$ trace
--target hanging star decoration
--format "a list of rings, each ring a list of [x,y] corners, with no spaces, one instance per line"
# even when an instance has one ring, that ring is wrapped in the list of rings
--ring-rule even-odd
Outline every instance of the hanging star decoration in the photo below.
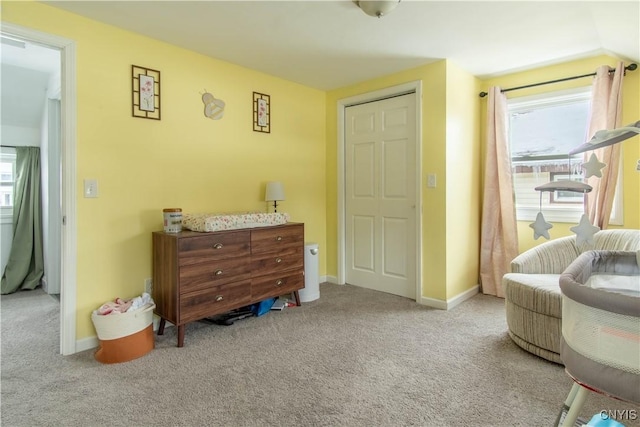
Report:
[[[601,170],[607,165],[604,163],[600,162],[593,152],[590,157],[588,162],[583,163],[582,168],[585,169],[585,177],[588,178],[592,176],[597,176],[595,177],[602,178],[602,174]]]
[[[569,229],[576,234],[576,245],[580,246],[586,243],[592,244],[594,234],[598,232],[600,228],[591,224],[588,219],[587,215],[583,214],[578,225]]]
[[[542,236],[548,240],[550,239],[550,235],[548,231],[550,229],[554,226],[546,221],[541,211],[537,213],[536,219],[534,223],[529,224],[528,226],[534,230],[534,240],[536,240]]]

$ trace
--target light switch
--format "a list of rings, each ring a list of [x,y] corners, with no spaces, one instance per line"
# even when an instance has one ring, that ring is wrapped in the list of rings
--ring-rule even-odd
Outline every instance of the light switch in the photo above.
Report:
[[[98,196],[98,184],[96,179],[84,179],[84,197],[87,198],[97,198]]]
[[[427,179],[427,187],[431,188],[435,188],[436,186],[436,175],[434,174],[428,174]]]

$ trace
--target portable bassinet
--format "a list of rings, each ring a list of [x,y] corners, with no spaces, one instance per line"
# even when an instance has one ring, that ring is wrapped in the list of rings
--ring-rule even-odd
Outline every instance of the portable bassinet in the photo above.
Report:
[[[556,423],[565,426],[573,426],[589,390],[618,399],[639,404],[640,397],[640,251],[588,251],[579,256],[562,274],[559,279],[562,296],[562,324],[561,357],[568,375],[573,379],[574,383]]]

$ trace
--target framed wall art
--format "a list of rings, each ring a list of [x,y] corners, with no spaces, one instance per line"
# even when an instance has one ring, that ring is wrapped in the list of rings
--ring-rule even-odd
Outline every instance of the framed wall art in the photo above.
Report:
[[[270,96],[262,93],[253,92],[253,131],[270,133],[271,121]]]
[[[161,119],[160,90],[160,71],[134,65],[132,65],[132,115],[135,117],[159,120]]]

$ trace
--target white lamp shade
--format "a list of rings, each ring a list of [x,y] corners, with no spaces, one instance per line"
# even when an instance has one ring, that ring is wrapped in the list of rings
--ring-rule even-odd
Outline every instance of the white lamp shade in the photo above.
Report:
[[[265,201],[281,201],[285,200],[285,194],[283,184],[280,182],[267,182],[265,196]]]

